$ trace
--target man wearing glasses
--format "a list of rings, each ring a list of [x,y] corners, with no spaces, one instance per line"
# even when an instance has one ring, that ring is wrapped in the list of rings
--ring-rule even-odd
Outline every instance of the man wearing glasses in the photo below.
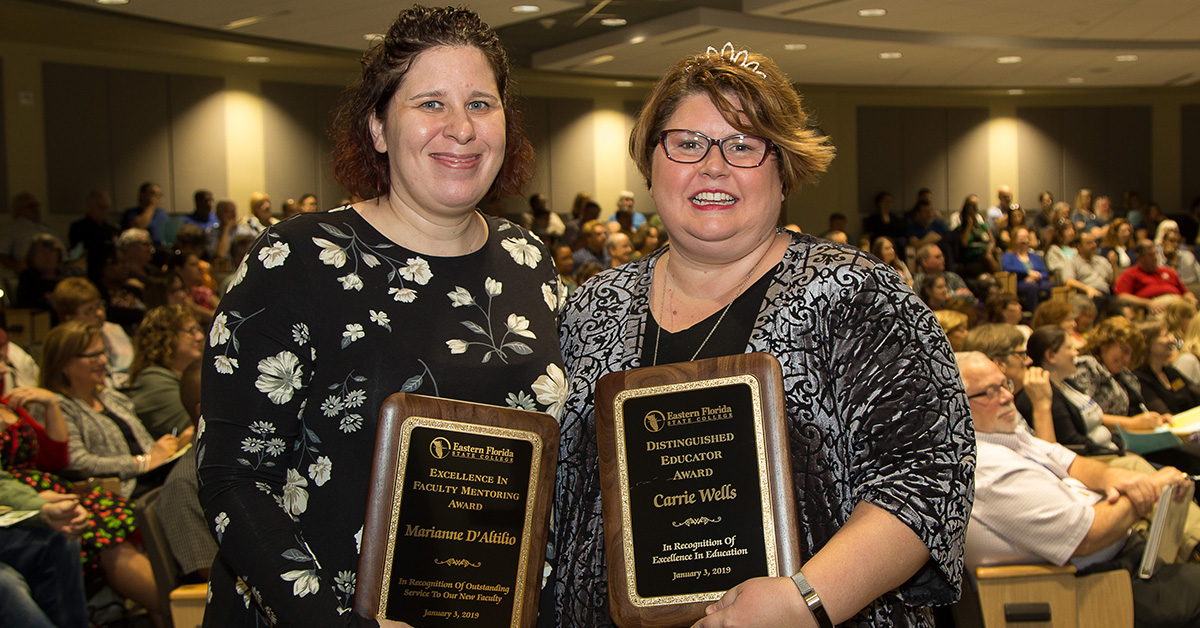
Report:
[[[969,352],[980,352],[995,364],[1005,379],[1006,386],[1014,397],[1023,390],[1027,391],[1032,407],[1031,416],[1020,416],[1019,421],[1025,429],[1043,440],[1056,443],[1052,413],[1052,392],[1048,373],[1041,368],[1028,366],[1032,363],[1027,354],[1025,337],[1015,325],[991,323],[978,326],[970,331],[963,342],[963,350]]]
[[[1181,495],[1192,483],[1187,475],[1169,466],[1150,474],[1122,468],[1079,456],[1062,446],[1033,437],[1019,423],[1019,415],[1003,374],[995,363],[980,352],[955,354],[974,421],[977,441],[976,492],[967,532],[965,559],[968,569],[987,565],[1049,562],[1058,566],[1070,562],[1082,571],[1138,570],[1146,539],[1141,532],[1132,531],[1135,524],[1149,515],[1164,486],[1177,486]],[[1136,626],[1195,626],[1200,624],[1200,564],[1163,565],[1152,579],[1132,578]],[[1180,555],[1191,556],[1197,539],[1186,536]]]

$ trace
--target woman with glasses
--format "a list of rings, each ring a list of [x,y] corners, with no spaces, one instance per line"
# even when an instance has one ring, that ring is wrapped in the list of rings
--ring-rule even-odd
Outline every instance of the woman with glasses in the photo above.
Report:
[[[564,310],[561,331],[570,392],[561,422],[562,436],[556,486],[557,626],[610,626],[607,579],[592,389],[602,375],[621,370],[751,352],[767,352],[781,361],[796,502],[804,532],[800,536],[803,573],[748,580],[729,590],[697,627],[745,620],[760,625],[931,625],[929,606],[957,599],[975,449],[967,407],[948,342],[934,318],[895,271],[860,250],[776,228],[784,199],[825,170],[834,153],[827,140],[810,128],[798,94],[771,59],[727,46],[681,60],[656,84],[635,125],[629,148],[671,236],[670,245],[638,260],[601,273],[575,291]],[[814,594],[802,597],[798,589],[805,580]]]
[[[86,324],[100,326],[104,339],[111,383],[118,388],[126,387],[129,382],[129,370],[132,363],[134,350],[132,341],[120,325],[106,320],[106,306],[97,287],[87,279],[78,277],[66,278],[56,286],[50,298],[60,321],[78,320]]]
[[[133,382],[129,393],[139,418],[151,436],[156,438],[169,434],[191,437],[192,420],[180,397],[181,380],[183,372],[203,356],[205,335],[196,316],[187,305],[169,305],[156,308],[148,312],[134,337],[135,354],[131,370]]]

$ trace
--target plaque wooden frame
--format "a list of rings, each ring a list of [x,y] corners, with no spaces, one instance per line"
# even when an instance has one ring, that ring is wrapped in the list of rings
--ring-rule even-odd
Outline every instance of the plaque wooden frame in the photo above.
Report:
[[[533,628],[537,622],[543,567],[553,496],[553,485],[560,433],[557,421],[545,413],[398,392],[387,398],[381,407],[370,488],[362,539],[353,610],[366,617],[383,618],[394,573],[392,561],[401,502],[404,494],[403,479],[408,460],[407,436],[415,426],[452,428],[458,431],[508,437],[519,434],[534,445],[526,505],[526,533],[521,540],[520,565],[514,565],[514,602],[511,628]]]
[[[656,598],[640,598],[635,590],[637,575],[633,573],[632,534],[627,534],[626,526],[631,524],[628,503],[624,502],[630,481],[622,465],[624,445],[617,440],[623,431],[616,421],[622,412],[617,404],[648,389],[691,389],[745,382],[758,392],[754,395],[760,470],[765,470],[764,510],[769,510],[774,529],[763,529],[770,568],[768,576],[790,576],[800,569],[797,513],[793,489],[781,366],[774,357],[763,353],[752,353],[681,363],[639,368],[607,375],[598,382],[596,392],[596,420],[609,591],[610,613],[615,623],[622,628],[665,628],[690,625],[705,615],[704,608],[722,596],[723,592]]]

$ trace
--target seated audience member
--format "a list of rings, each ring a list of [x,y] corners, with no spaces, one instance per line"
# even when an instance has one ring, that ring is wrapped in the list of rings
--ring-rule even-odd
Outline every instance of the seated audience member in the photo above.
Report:
[[[1111,293],[1111,285],[1113,277],[1112,266],[1107,258],[1098,254],[1096,237],[1088,232],[1078,237],[1077,255],[1067,258],[1062,270],[1063,285],[1078,290],[1091,299],[1106,299]]]
[[[529,202],[531,210],[531,230],[552,250],[560,242],[565,230],[565,225],[559,216],[550,210],[545,194],[536,193],[530,196]]]
[[[1194,303],[1198,300],[1183,284],[1174,270],[1164,266],[1159,266],[1155,245],[1150,240],[1141,240],[1137,247],[1137,263],[1122,273],[1114,283],[1114,292],[1124,301],[1143,307],[1156,314],[1161,312],[1167,303],[1177,297],[1182,297]]]
[[[50,302],[50,297],[56,285],[66,277],[63,265],[64,251],[56,238],[47,234],[39,234],[33,238],[28,250],[25,269],[20,273],[15,303],[18,308],[31,308],[46,311],[54,311]]]
[[[194,208],[193,212],[182,217],[183,225],[191,225],[197,227],[202,234],[215,227],[220,223],[214,212],[214,196],[211,191],[201,189],[194,192]],[[178,248],[178,239],[175,244]]]
[[[1042,241],[1042,237],[1027,224],[1025,211],[1019,205],[1013,204],[1005,211],[1005,216],[996,223],[997,238],[1002,251],[1011,251],[1014,245],[1013,238],[1017,229],[1025,228],[1030,230],[1030,246],[1036,250]]]
[[[1171,364],[1191,385],[1200,385],[1200,317],[1193,317],[1183,338],[1182,348],[1177,359]]]
[[[917,251],[917,271],[914,277],[914,283],[919,286],[924,284],[925,279],[930,276],[940,276],[945,279],[951,298],[973,307],[977,300],[961,276],[951,271],[946,270],[944,252],[936,245],[930,244],[920,247]]]
[[[1067,377],[1067,381],[1076,389],[1095,401],[1103,414],[1102,421],[1112,431],[1119,425],[1128,430],[1141,430],[1154,429],[1166,423],[1168,417],[1157,411],[1147,409],[1138,378],[1129,368],[1133,355],[1144,353],[1143,335],[1127,318],[1111,316],[1098,324],[1081,351],[1081,355],[1075,362],[1075,373]]]
[[[831,236],[836,233],[840,233],[845,237],[847,219],[844,213],[838,212],[834,212],[829,215],[828,224],[828,229],[819,236],[824,239],[835,241]]]
[[[1191,322],[1197,316],[1197,309],[1196,304],[1184,299],[1176,299],[1165,305],[1162,319],[1167,329],[1175,339],[1174,349],[1182,349],[1182,341]]]
[[[154,264],[153,260],[156,249],[148,232],[143,229],[131,228],[122,232],[118,239],[118,248],[124,273],[123,284],[140,295],[150,277],[161,273],[161,269]]]
[[[1190,384],[1186,378],[1170,364],[1175,357],[1174,338],[1163,321],[1147,321],[1138,325],[1138,329],[1142,333],[1144,348],[1134,359],[1132,367],[1141,385],[1141,389],[1147,406],[1164,413],[1176,414],[1192,409],[1200,404],[1200,388]]]
[[[256,236],[262,233],[267,227],[279,222],[271,213],[272,208],[270,196],[262,192],[254,192],[250,199],[250,213],[241,219],[235,231],[235,235],[245,233]]]
[[[609,234],[606,244],[606,249],[610,259],[610,265],[614,268],[628,262],[632,257],[634,250],[629,236],[622,232]]]
[[[206,230],[206,255],[218,269],[227,270],[236,266],[236,264],[231,263],[230,248],[238,223],[236,203],[226,199],[217,203],[215,212],[218,222],[217,226]],[[257,234],[250,234],[251,240]]]
[[[999,293],[988,297],[985,304],[986,309],[987,321],[993,323],[1003,323],[1016,326],[1026,338],[1032,331],[1028,326],[1020,323],[1024,317],[1024,313],[1016,296],[1008,293]]]
[[[907,223],[908,245],[918,250],[927,245],[934,245],[940,248],[945,257],[943,262],[946,267],[952,267],[952,262],[949,258],[950,254],[949,242],[946,238],[950,233],[949,227],[941,220],[936,217],[931,203],[925,199],[919,199],[912,219]]]
[[[1031,326],[1035,330],[1047,325],[1054,325],[1062,328],[1072,336],[1076,326],[1073,307],[1067,300],[1059,298],[1043,302],[1034,313]]]
[[[138,486],[138,477],[164,464],[181,444],[190,441],[191,429],[176,437],[168,434],[154,441],[137,416],[132,402],[126,395],[105,386],[107,360],[102,337],[98,328],[75,320],[54,327],[45,338],[43,352],[42,387],[57,392],[59,405],[66,420],[69,437],[69,462],[62,472],[67,479],[82,480],[92,477],[118,477],[121,481],[121,494],[126,497],[133,495]],[[153,487],[143,481],[141,492]]]
[[[903,215],[894,213],[893,208],[894,199],[889,192],[880,192],[874,197],[875,211],[865,218],[863,222],[863,238],[868,242],[872,243],[882,237],[890,240],[897,255],[902,261],[906,259],[907,227]]]
[[[294,198],[289,198],[284,201],[282,205],[279,219],[280,221],[285,220],[297,214],[301,213],[299,204]]]
[[[1069,341],[1065,330],[1057,326],[1045,326],[1035,329],[1027,342],[1027,349],[1032,365],[1046,370],[1050,376],[1052,392],[1052,415],[1055,436],[1058,442],[1088,455],[1121,453],[1121,448],[1114,442],[1112,434],[1103,422],[1103,411],[1091,397],[1072,386],[1066,379],[1075,373],[1074,359],[1079,353]],[[1032,401],[1025,390],[1015,398],[1016,407],[1024,417],[1032,416]]]
[[[180,400],[180,383],[183,372],[202,357],[205,336],[194,313],[184,305],[167,305],[150,310],[134,336],[135,355],[131,371],[132,384],[128,392],[138,416],[150,436],[156,439],[168,434],[176,435],[182,433],[192,425],[188,412]]]
[[[968,332],[968,318],[965,314],[952,310],[940,309],[933,312],[935,316],[947,337],[953,350],[958,351],[962,350],[963,342]]]
[[[582,286],[587,280],[606,269],[602,266],[593,262],[586,262],[575,269],[575,281],[577,285]]]
[[[1114,271],[1116,277],[1137,262],[1137,239],[1135,239],[1133,227],[1124,218],[1117,218],[1111,225],[1101,240],[1100,253],[1108,259]]]
[[[112,384],[118,388],[123,388],[128,385],[130,368],[134,355],[133,344],[123,327],[106,320],[106,308],[98,290],[90,281],[82,278],[67,278],[58,284],[53,293],[51,299],[60,321],[64,322],[75,320],[100,328],[103,334]]]
[[[7,324],[4,316],[0,312],[0,361],[4,366],[3,374],[0,378],[0,394],[21,386],[37,386],[40,376],[40,368],[34,360],[25,350],[15,343],[10,341],[6,328]]]
[[[217,286],[211,272],[212,268],[210,264],[204,260],[205,254],[205,234],[193,225],[183,225],[176,234],[175,243],[176,252],[173,258],[179,255],[194,256],[198,261],[202,279],[202,285],[215,292]],[[172,260],[168,259],[168,269]]]
[[[568,245],[559,245],[553,249],[554,259],[560,285],[560,303],[575,290],[578,286],[574,277],[574,260],[571,253],[573,253]]]
[[[1045,191],[1038,195],[1038,207],[1036,211],[1031,207],[1028,217],[1029,227],[1041,238],[1047,229],[1057,224],[1054,198],[1051,192]]]
[[[997,204],[989,207],[986,212],[986,218],[989,225],[994,229],[997,223],[1001,221],[1007,214],[1012,204],[1012,194],[1010,186],[1006,185],[1001,185],[997,191]]]
[[[1186,474],[1169,467],[1155,471],[1133,457],[1127,462],[1140,470],[1124,469],[1080,456],[1061,446],[1033,437],[1016,423],[1017,414],[998,368],[983,355],[972,353],[957,356],[974,424],[978,446],[974,501],[967,532],[965,559],[967,569],[990,565],[1049,562],[1059,566],[1069,562],[1084,572],[1122,568],[1131,572],[1136,627],[1195,626],[1200,620],[1200,566],[1192,564],[1162,565],[1153,578],[1144,580],[1136,576],[1146,542],[1142,532],[1130,529],[1143,517],[1149,516],[1163,487],[1176,486],[1182,492],[1192,485]],[[1191,536],[1180,551],[1181,558],[1189,557],[1198,538]]]
[[[1145,207],[1142,222],[1134,225],[1136,239],[1144,239],[1153,238],[1157,232],[1159,224],[1168,218],[1157,203],[1151,201]]]
[[[598,264],[603,268],[611,268],[611,258],[606,247],[609,233],[603,222],[597,219],[584,223],[581,235],[583,242],[582,246],[576,249],[573,255],[577,269],[588,263]]]
[[[1110,199],[1106,196],[1099,196],[1094,199],[1092,207],[1094,215],[1084,218],[1082,227],[1077,227],[1077,232],[1081,233],[1085,232],[1089,232],[1101,237],[1104,235],[1113,219],[1113,210]]]
[[[198,498],[198,488],[196,474],[197,449],[193,447],[183,454],[177,461],[165,481],[157,502],[157,508],[167,543],[186,580],[200,582],[208,580],[210,566],[216,556],[218,549],[206,523]],[[179,389],[181,403],[188,413],[192,426],[198,422],[200,415],[200,386],[201,370],[197,362],[183,372]]]
[[[28,193],[20,193],[13,197],[12,202],[13,219],[4,225],[4,232],[0,239],[0,266],[7,270],[13,275],[20,273],[25,267],[29,248],[34,238],[40,234],[53,235],[52,230],[41,222],[41,205],[33,195]]]
[[[300,213],[314,213],[319,211],[319,204],[316,195],[311,193],[303,193],[297,201]]]
[[[988,323],[970,330],[963,342],[963,351],[972,351],[981,353],[994,362],[1006,379],[1009,390],[1014,396],[1028,390],[1027,395],[1031,395],[1031,416],[1023,417],[1019,420],[1029,430],[1045,440],[1054,441],[1054,429],[1051,404],[1052,398],[1048,373],[1041,368],[1032,366],[1026,350],[1026,336],[1013,325],[1000,323]]]
[[[1031,249],[1028,229],[1018,228],[1014,233],[1012,250],[1004,253],[1001,264],[1003,270],[1017,276],[1017,293],[1022,299],[1027,310],[1035,312],[1043,296],[1048,295],[1054,284],[1048,276],[1049,271],[1040,255]]]
[[[592,200],[589,193],[581,191],[575,197],[572,204],[571,217],[564,225],[564,233],[562,243],[570,245],[573,250],[578,250],[583,244],[586,234],[583,226],[589,222],[598,219],[602,208]]]
[[[1054,228],[1043,252],[1043,258],[1047,268],[1055,282],[1061,284],[1065,268],[1069,263],[1071,259],[1077,256],[1078,252],[1076,248],[1076,232],[1073,225],[1069,222],[1065,222]]]
[[[165,247],[164,230],[171,217],[166,210],[160,207],[164,197],[160,187],[152,182],[146,182],[140,186],[138,196],[138,205],[127,209],[122,213],[121,226],[123,230],[135,228],[147,231],[152,243],[160,249]]]
[[[979,214],[978,199],[975,195],[968,195],[960,212],[960,223],[956,230],[961,258],[959,268],[963,276],[969,279],[974,279],[985,273],[998,271],[1000,269],[995,256],[996,243],[984,217]]]
[[[69,228],[69,246],[73,249],[77,246],[82,246],[86,252],[87,277],[99,285],[101,279],[101,274],[105,261],[116,253],[116,241],[120,233],[118,227],[109,222],[108,215],[111,208],[111,201],[107,193],[95,190],[87,194],[84,217],[72,223]]]
[[[950,295],[947,287],[945,278],[941,276],[931,275],[926,277],[919,287],[918,291],[918,295],[921,299],[931,310],[936,311],[946,308],[950,302]]]
[[[623,233],[632,238],[634,231],[647,221],[644,216],[634,211],[635,198],[632,192],[626,190],[621,192],[617,201],[616,210],[606,226],[611,233]]]
[[[649,222],[645,222],[635,231],[632,243],[635,250],[631,258],[635,260],[641,257],[652,253],[660,247],[660,230]]]
[[[218,292],[219,297],[223,298],[233,281],[244,273],[241,267],[244,259],[254,241],[254,236],[244,234],[234,238],[229,250],[232,257],[234,272],[225,277],[220,284]]]
[[[10,527],[0,528],[0,625],[24,628],[85,628],[89,625],[77,539],[87,522],[87,514],[75,499],[48,500],[4,472],[0,472],[0,506],[17,510],[36,510],[40,515]]]
[[[894,247],[893,241],[887,237],[881,236],[874,239],[871,245],[870,252],[878,258],[885,264],[894,269],[904,280],[911,289],[914,285],[914,279],[906,264],[900,259]]]
[[[204,320],[210,320],[219,302],[217,295],[206,283],[202,262],[195,254],[187,253],[178,253],[172,257],[168,265],[168,271],[177,275],[182,279],[191,303],[199,316]]]
[[[1178,274],[1181,281],[1193,295],[1200,291],[1200,264],[1193,253],[1184,246],[1182,242],[1183,238],[1177,229],[1164,234],[1160,247],[1161,256],[1159,261],[1161,265],[1171,268]]]

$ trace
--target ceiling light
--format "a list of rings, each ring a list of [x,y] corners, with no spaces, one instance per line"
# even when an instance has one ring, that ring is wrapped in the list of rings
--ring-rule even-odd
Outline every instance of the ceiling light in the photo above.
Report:
[[[879,54],[879,58],[885,60],[890,60],[901,59],[903,55],[899,52],[884,52]]]
[[[612,55],[600,55],[589,60],[581,64],[579,67],[586,67],[603,64],[604,63],[610,62],[616,58]]]
[[[260,64],[269,62],[270,58],[266,56],[250,56],[246,57],[246,62]]]
[[[1135,62],[1139,60],[1139,56],[1135,54],[1123,54],[1119,55],[1116,55],[1115,60],[1118,62]]]
[[[127,4],[130,0],[97,0],[98,3],[104,5],[122,5]]]
[[[789,51],[797,51],[806,50],[808,47],[808,45],[803,43],[790,43],[783,46],[784,50]]]
[[[997,58],[997,63],[1002,64],[1014,64],[1019,63],[1023,60],[1021,56],[1011,55],[1013,56],[1002,56]]]
[[[632,37],[629,41],[629,44],[636,45],[642,43],[646,41],[647,37],[642,35]]]
[[[631,87],[635,84],[631,81],[627,81],[621,80],[623,81],[615,81],[614,86],[626,88]]]
[[[605,18],[600,21],[601,25],[608,27],[614,27],[623,26],[627,23],[626,19],[622,18]]]
[[[511,7],[511,12],[521,14],[528,13],[536,13],[541,11],[540,7],[536,5],[523,4],[521,5],[515,5]]]
[[[857,12],[860,17],[881,17],[887,15],[887,10],[880,8],[875,8],[873,9],[862,9]]]
[[[1025,89],[1009,89],[1006,94],[1016,96],[1025,94]]]
[[[1085,82],[1085,79],[1082,77],[1068,77],[1065,81],[1069,84],[1081,84]]]

